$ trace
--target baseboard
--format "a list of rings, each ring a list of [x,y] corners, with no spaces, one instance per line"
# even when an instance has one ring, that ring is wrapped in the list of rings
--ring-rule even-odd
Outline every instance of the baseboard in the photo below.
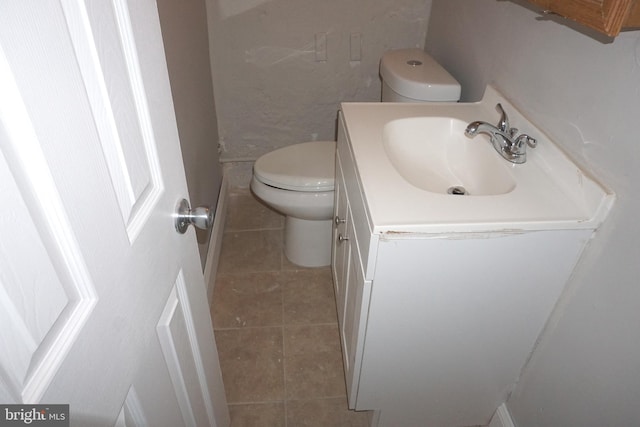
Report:
[[[214,221],[210,238],[204,272],[204,278],[207,289],[207,298],[210,306],[212,302],[215,278],[217,272],[222,243],[227,210],[228,192],[228,183],[225,175],[223,177],[222,182],[215,211]]]
[[[488,427],[516,427],[505,403],[499,406],[494,415]]]

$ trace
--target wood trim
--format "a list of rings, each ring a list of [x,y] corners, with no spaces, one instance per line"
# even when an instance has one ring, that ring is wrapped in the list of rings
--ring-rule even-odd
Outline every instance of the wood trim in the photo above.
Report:
[[[616,37],[623,28],[640,28],[640,0],[529,0],[530,2],[540,6],[543,10],[548,11],[596,30],[611,37]]]
[[[633,0],[602,0],[598,1],[590,0],[574,0],[570,1],[562,0],[552,0],[550,3],[550,9],[560,15],[585,25],[612,37],[618,35],[623,23],[628,16],[633,5]]]
[[[628,17],[623,24],[623,29],[627,29],[640,28],[640,1],[636,0],[634,5],[633,5]]]

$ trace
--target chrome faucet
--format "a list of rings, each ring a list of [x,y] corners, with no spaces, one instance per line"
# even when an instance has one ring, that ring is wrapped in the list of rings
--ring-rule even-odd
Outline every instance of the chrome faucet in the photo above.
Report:
[[[526,162],[526,149],[527,145],[532,148],[536,148],[537,140],[525,134],[518,135],[518,129],[509,127],[508,116],[499,102],[495,108],[502,114],[497,127],[482,121],[475,121],[469,124],[465,131],[466,135],[473,138],[480,133],[484,133],[490,136],[491,142],[496,151],[502,155],[506,160],[517,164],[521,164]]]

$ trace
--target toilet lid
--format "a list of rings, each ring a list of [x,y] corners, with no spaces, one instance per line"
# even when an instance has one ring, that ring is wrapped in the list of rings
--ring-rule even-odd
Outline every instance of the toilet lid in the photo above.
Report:
[[[306,191],[310,192],[325,191],[332,191],[334,187],[335,161],[335,141],[315,141],[291,145],[275,150],[260,157],[254,164],[254,175],[257,179],[265,184],[278,188],[296,191]]]

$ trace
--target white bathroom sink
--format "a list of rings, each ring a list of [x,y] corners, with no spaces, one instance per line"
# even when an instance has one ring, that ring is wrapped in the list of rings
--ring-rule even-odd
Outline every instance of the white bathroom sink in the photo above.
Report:
[[[536,230],[594,228],[604,220],[615,199],[614,194],[594,178],[589,172],[570,159],[548,136],[525,117],[503,96],[489,85],[481,102],[472,103],[437,102],[431,103],[342,103],[342,117],[348,125],[347,137],[350,151],[357,168],[357,179],[369,212],[372,232],[386,233],[513,232]],[[481,134],[469,139],[463,131],[472,121],[483,121],[495,125],[501,117],[495,107],[500,102],[509,116],[511,126],[538,140],[537,147],[527,149],[525,164],[514,164],[504,159],[493,147],[488,136]]]
[[[480,196],[505,194],[514,190],[516,184],[508,163],[497,154],[485,135],[472,139],[465,136],[464,131],[468,123],[456,118],[446,117],[416,117],[389,121],[384,127],[382,137],[385,151],[391,163],[398,173],[411,184],[423,190],[443,194]]]

